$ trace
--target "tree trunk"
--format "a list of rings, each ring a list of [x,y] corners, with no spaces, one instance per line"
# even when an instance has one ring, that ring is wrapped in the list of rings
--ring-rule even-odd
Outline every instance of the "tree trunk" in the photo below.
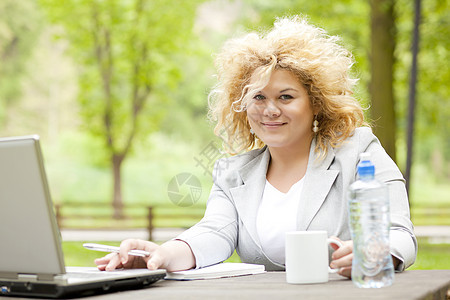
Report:
[[[396,124],[393,88],[393,67],[394,63],[395,31],[394,0],[371,0],[371,54],[370,58],[371,64],[371,76],[370,91],[372,103],[371,108],[371,117],[374,122],[374,131],[380,140],[383,146],[394,161],[396,160],[395,142],[396,138]]]
[[[414,125],[415,121],[416,92],[418,65],[417,58],[419,50],[419,28],[421,20],[421,0],[415,0],[415,7],[414,26],[412,42],[412,56],[411,71],[409,85],[408,126],[407,124],[407,150],[406,171],[405,176],[407,193],[410,189],[411,177],[411,173],[413,153]]]
[[[113,154],[112,157],[113,181],[113,202],[114,212],[113,219],[120,219],[124,217],[123,210],[123,203],[121,185],[121,169],[122,163],[124,158],[123,155]]]

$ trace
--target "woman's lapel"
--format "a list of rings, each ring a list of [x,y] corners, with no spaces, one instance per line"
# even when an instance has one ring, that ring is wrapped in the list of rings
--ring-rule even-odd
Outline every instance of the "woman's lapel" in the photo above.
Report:
[[[259,206],[263,193],[266,181],[266,175],[268,166],[270,159],[270,153],[267,147],[264,152],[263,152],[238,171],[244,184],[229,190],[235,202],[236,207],[240,219],[244,224],[250,235],[257,244],[260,245],[258,234],[257,235],[256,222],[257,214]]]
[[[316,158],[318,154],[314,153],[315,143],[314,139],[311,146],[308,165],[302,192],[300,197],[300,201],[298,210],[297,229],[301,231],[307,230],[313,219],[321,207],[333,184],[339,172],[338,170],[329,170],[330,166],[335,158],[335,154],[333,148],[329,147],[326,157],[322,158]]]

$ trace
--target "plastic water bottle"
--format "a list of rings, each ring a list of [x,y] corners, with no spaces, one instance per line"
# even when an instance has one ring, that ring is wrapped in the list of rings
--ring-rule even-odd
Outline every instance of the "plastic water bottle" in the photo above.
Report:
[[[392,258],[390,252],[389,232],[390,228],[389,203],[389,197],[387,185],[375,180],[375,167],[371,161],[369,153],[362,153],[360,156],[360,162],[357,167],[358,171],[359,179],[350,186],[349,193],[349,204],[350,226],[353,244],[352,281],[357,287],[364,288],[378,288],[391,285],[394,280],[394,272]]]

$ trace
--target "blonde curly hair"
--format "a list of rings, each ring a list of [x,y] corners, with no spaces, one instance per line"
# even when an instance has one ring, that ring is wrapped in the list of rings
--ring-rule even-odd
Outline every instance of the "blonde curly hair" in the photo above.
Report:
[[[309,24],[305,18],[294,16],[277,19],[272,30],[263,34],[250,33],[242,37],[228,40],[216,58],[218,83],[209,94],[209,118],[217,123],[213,132],[224,140],[224,145],[228,153],[235,154],[245,150],[263,147],[264,143],[251,133],[247,117],[246,108],[255,94],[267,85],[273,70],[280,69],[291,71],[299,80],[308,92],[312,107],[318,111],[317,118],[321,128],[316,134],[316,152],[326,155],[328,146],[337,147],[351,135],[356,127],[365,125],[363,111],[359,103],[352,95],[352,89],[358,80],[350,77],[349,71],[354,62],[351,53],[339,44],[339,37],[330,36],[322,29]],[[254,73],[259,80],[250,85],[250,78]]]

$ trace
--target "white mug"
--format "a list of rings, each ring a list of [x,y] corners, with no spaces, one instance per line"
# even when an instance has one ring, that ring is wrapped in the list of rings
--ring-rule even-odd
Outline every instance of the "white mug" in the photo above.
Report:
[[[343,244],[338,240],[326,237],[328,236],[326,231],[294,231],[286,233],[285,255],[286,279],[288,283],[297,284],[322,283],[327,282],[329,273],[335,273],[339,270],[329,268],[328,255],[328,245],[334,243],[340,248]]]

